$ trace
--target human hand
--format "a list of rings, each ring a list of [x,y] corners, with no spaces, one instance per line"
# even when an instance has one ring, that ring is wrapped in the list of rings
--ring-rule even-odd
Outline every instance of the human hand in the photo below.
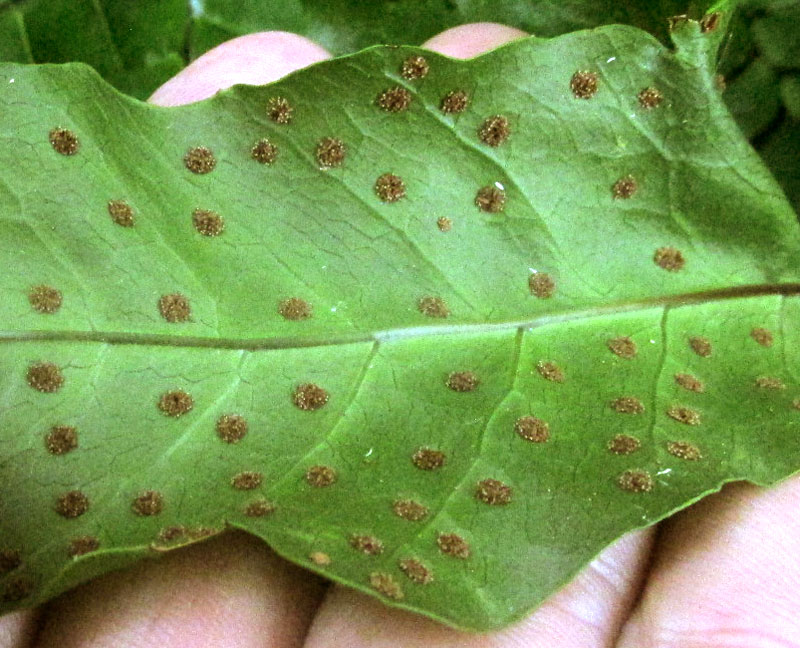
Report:
[[[796,478],[768,491],[737,483],[656,527],[627,535],[605,551],[571,583],[523,621],[501,632],[476,636],[457,632],[416,615],[390,608],[353,590],[333,585],[280,559],[260,542],[241,533],[229,533],[123,572],[113,573],[67,593],[42,609],[0,618],[0,648],[198,647],[231,648],[359,648],[363,647],[564,648],[764,648],[800,646],[800,562],[796,557],[800,548],[800,482]],[[165,106],[197,101],[235,83],[262,84],[329,56],[323,49],[296,35],[268,32],[235,39],[208,53],[156,92],[150,100]],[[440,34],[424,46],[452,56],[470,57],[522,34],[498,25],[468,25]]]

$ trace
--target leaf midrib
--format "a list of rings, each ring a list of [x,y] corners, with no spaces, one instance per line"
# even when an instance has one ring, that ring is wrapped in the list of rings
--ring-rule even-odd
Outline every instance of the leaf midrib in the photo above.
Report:
[[[530,319],[485,323],[442,324],[379,330],[350,335],[241,338],[210,337],[105,331],[48,330],[21,331],[17,330],[0,330],[0,342],[97,342],[107,344],[243,350],[249,351],[343,345],[371,342],[385,343],[400,339],[422,338],[434,335],[461,335],[519,329],[531,329],[559,323],[662,307],[678,308],[719,301],[728,301],[773,295],[778,296],[800,295],[800,283],[782,283],[737,286],[729,288],[618,302],[604,306],[553,312]]]

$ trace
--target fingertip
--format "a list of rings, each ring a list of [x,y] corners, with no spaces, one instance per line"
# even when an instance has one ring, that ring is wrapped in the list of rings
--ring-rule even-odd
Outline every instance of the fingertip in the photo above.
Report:
[[[235,84],[262,85],[276,80],[296,70],[329,58],[330,54],[322,47],[299,35],[278,31],[271,31],[246,35],[225,42],[204,54],[156,90],[147,101],[162,106],[175,106],[199,101]]]
[[[527,36],[526,32],[518,29],[497,23],[483,22],[485,23],[473,23],[457,26],[442,32],[423,43],[421,47],[455,58],[465,59],[471,58],[509,42]]]

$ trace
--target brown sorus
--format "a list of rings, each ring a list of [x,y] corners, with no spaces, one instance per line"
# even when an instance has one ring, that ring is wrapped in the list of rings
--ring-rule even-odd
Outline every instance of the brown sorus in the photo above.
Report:
[[[620,357],[626,359],[632,359],[637,355],[638,351],[636,343],[629,337],[625,336],[620,337],[607,340],[607,346],[611,352]]]
[[[293,108],[289,101],[285,97],[277,96],[269,99],[267,103],[267,114],[270,120],[278,124],[287,125],[291,123],[293,116]]]
[[[263,474],[258,472],[250,471],[243,471],[231,478],[231,485],[234,489],[241,490],[252,490],[258,488],[261,484],[263,480]]]
[[[615,199],[629,199],[635,194],[638,188],[638,184],[635,178],[629,174],[616,181],[612,187],[612,194]]]
[[[163,497],[158,491],[148,490],[139,494],[132,502],[131,507],[133,512],[140,516],[154,516],[160,514],[164,507]]]
[[[410,521],[420,521],[429,515],[429,508],[416,501],[411,499],[398,499],[393,502],[392,509],[397,516]]]
[[[502,115],[494,115],[485,119],[478,130],[478,136],[481,141],[491,147],[496,147],[504,143],[509,136],[511,131],[508,118]]]
[[[449,309],[446,303],[441,297],[430,296],[426,296],[419,299],[417,306],[420,313],[429,317],[438,318],[447,318],[450,313]]]
[[[452,219],[445,217],[439,217],[437,220],[437,225],[438,229],[442,232],[449,232],[452,228]]]
[[[654,481],[649,472],[641,469],[631,469],[625,471],[618,476],[617,483],[622,490],[633,493],[643,493],[650,492],[654,486]]]
[[[280,302],[278,309],[279,314],[287,320],[294,321],[298,321],[307,319],[311,317],[313,313],[312,305],[304,299],[297,297],[290,297]]]
[[[76,428],[72,426],[64,425],[56,425],[51,427],[50,431],[45,438],[45,445],[49,453],[55,455],[62,455],[78,447],[78,438]]]
[[[28,294],[28,298],[29,302],[35,311],[42,314],[54,314],[60,309],[63,300],[62,293],[58,290],[48,285],[41,284],[32,287]]]
[[[209,173],[215,169],[217,161],[213,153],[209,148],[202,146],[189,148],[183,159],[186,168],[192,172],[200,175]]]
[[[781,390],[786,389],[786,384],[779,378],[772,376],[761,376],[755,379],[755,383],[756,387],[769,390]]]
[[[607,448],[612,454],[621,455],[628,455],[638,450],[641,446],[641,442],[635,437],[623,434],[618,434],[611,439],[607,444]]]
[[[192,212],[192,223],[197,232],[208,237],[215,237],[219,235],[224,231],[225,225],[225,221],[216,211],[197,208]]]
[[[678,458],[689,461],[697,461],[702,459],[702,453],[696,445],[686,441],[669,441],[666,446],[669,453]]]
[[[365,535],[355,534],[350,537],[349,542],[350,546],[358,551],[367,555],[380,555],[384,550],[384,545],[379,539],[374,536],[366,534]]]
[[[625,397],[620,397],[611,402],[610,405],[616,412],[624,414],[639,414],[644,412],[644,406],[638,398],[630,396],[623,396]]]
[[[277,157],[278,153],[278,147],[266,138],[261,138],[251,147],[251,158],[262,164],[271,165]]]
[[[709,339],[701,336],[689,337],[689,344],[692,350],[700,357],[708,357],[712,355],[713,349],[712,345]]]
[[[321,566],[325,566],[330,565],[332,561],[329,555],[324,552],[316,551],[309,554],[309,560],[316,565]]]
[[[543,443],[549,440],[550,436],[549,425],[548,423],[536,417],[527,415],[529,416],[523,416],[517,419],[514,425],[514,431],[523,439],[535,443]]]
[[[466,92],[459,90],[455,90],[447,93],[443,98],[440,105],[440,110],[446,114],[454,114],[463,112],[468,107],[469,99]]]
[[[406,89],[399,86],[395,86],[381,92],[376,99],[375,104],[386,112],[397,113],[405,110],[410,106],[411,100],[411,93]]]
[[[675,382],[681,387],[689,391],[700,393],[704,392],[704,384],[693,375],[685,373],[675,373],[674,378]]]
[[[191,309],[189,301],[187,297],[180,293],[172,293],[163,295],[159,298],[158,305],[159,312],[166,321],[172,323],[184,323],[190,320],[191,316]]]
[[[305,383],[299,385],[295,390],[293,396],[293,403],[300,409],[306,411],[314,411],[323,407],[329,401],[329,395],[327,391],[318,385],[311,383]]]
[[[64,377],[60,368],[56,364],[48,362],[32,364],[28,369],[26,379],[29,386],[43,393],[54,393],[60,390],[64,383]]]
[[[192,410],[194,403],[192,396],[183,390],[178,389],[168,391],[161,395],[157,405],[160,410],[167,416],[178,418]]]
[[[555,363],[550,361],[539,361],[536,366],[537,371],[542,378],[552,382],[562,383],[564,381],[565,377],[563,370]]]
[[[381,201],[388,203],[393,203],[398,201],[406,196],[406,187],[404,181],[399,176],[389,173],[385,173],[378,177],[374,185],[374,190]]]
[[[669,417],[681,423],[688,425],[698,425],[701,421],[700,413],[693,409],[687,407],[674,405],[669,408],[666,413]]]
[[[400,70],[401,76],[408,80],[414,80],[424,78],[428,74],[430,67],[426,59],[420,55],[412,55],[403,61]]]
[[[379,593],[388,598],[395,600],[400,600],[404,597],[402,589],[398,583],[394,579],[392,575],[382,572],[371,572],[369,579],[370,585]]]
[[[531,294],[538,298],[544,299],[550,297],[554,294],[556,286],[555,281],[549,273],[537,272],[530,275],[528,280],[529,290]]]
[[[337,474],[335,470],[329,466],[319,465],[309,467],[306,471],[305,478],[307,483],[312,486],[318,488],[322,488],[330,486],[336,482],[337,478]]]
[[[71,539],[67,551],[69,557],[75,557],[87,554],[97,550],[100,546],[99,540],[93,536],[86,535]]]
[[[399,560],[398,565],[401,571],[414,583],[420,585],[427,585],[433,581],[433,574],[430,568],[419,560],[414,558]]]
[[[89,507],[89,499],[84,493],[78,490],[73,490],[60,495],[57,499],[55,507],[56,512],[63,517],[69,519],[77,518],[85,513]]]
[[[440,468],[444,465],[446,457],[444,452],[425,447],[416,450],[412,456],[412,461],[415,466],[422,470],[435,470]]]
[[[767,348],[771,347],[775,341],[771,331],[762,327],[757,327],[752,329],[750,334],[753,340],[754,340],[760,345]]]
[[[341,166],[345,159],[346,155],[346,148],[342,140],[334,137],[323,137],[317,144],[315,154],[317,162],[321,168],[331,168]]]
[[[509,504],[512,500],[512,488],[498,479],[488,478],[477,482],[475,490],[475,498],[489,505],[504,505]]]
[[[641,107],[647,110],[658,107],[662,103],[663,97],[661,91],[654,87],[650,86],[643,89],[637,95],[638,100]]]
[[[118,225],[124,227],[133,227],[135,223],[135,219],[133,209],[126,201],[120,200],[109,200],[107,204],[107,210],[113,222]]]
[[[248,430],[248,424],[246,419],[240,415],[236,414],[227,414],[221,416],[216,423],[216,431],[219,438],[224,442],[234,444],[243,439]]]
[[[261,499],[248,503],[244,510],[244,515],[251,517],[264,517],[270,515],[275,512],[276,508],[275,504],[265,499]]]
[[[449,373],[446,383],[447,387],[456,392],[469,392],[474,390],[478,387],[480,382],[479,379],[475,373],[471,371],[458,371]]]
[[[66,128],[56,127],[49,132],[49,141],[53,149],[58,153],[65,156],[70,156],[74,155],[79,151],[80,145],[79,139],[74,132]]]
[[[586,71],[576,71],[572,76],[570,82],[570,89],[575,97],[581,99],[589,99],[595,96],[598,89],[598,78],[596,72]]]
[[[453,533],[439,533],[436,540],[437,545],[440,551],[445,554],[456,558],[467,559],[471,553],[470,545],[460,535]]]
[[[656,250],[653,259],[656,265],[667,271],[674,272],[680,271],[684,267],[686,262],[682,253],[674,247],[661,247]]]
[[[475,205],[482,211],[489,213],[499,213],[504,210],[506,199],[506,194],[504,190],[494,185],[487,185],[479,189],[475,198]]]

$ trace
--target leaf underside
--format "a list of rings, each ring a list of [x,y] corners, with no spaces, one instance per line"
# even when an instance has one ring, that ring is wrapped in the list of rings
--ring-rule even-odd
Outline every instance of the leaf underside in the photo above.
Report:
[[[794,213],[725,110],[707,62],[710,36],[689,22],[676,30],[677,54],[637,29],[615,26],[548,39],[527,38],[465,63],[424,52],[430,70],[422,77],[416,49],[380,47],[314,66],[266,87],[236,87],[200,104],[166,110],[117,94],[86,66],[0,66],[0,258],[0,480],[0,592],[5,610],[34,605],[94,576],[234,527],[250,531],[291,561],[396,605],[471,631],[498,628],[524,616],[620,534],[655,522],[733,479],[772,484],[800,467],[797,349],[800,342],[800,235]],[[443,100],[453,91],[468,97],[463,112],[443,112]]]

